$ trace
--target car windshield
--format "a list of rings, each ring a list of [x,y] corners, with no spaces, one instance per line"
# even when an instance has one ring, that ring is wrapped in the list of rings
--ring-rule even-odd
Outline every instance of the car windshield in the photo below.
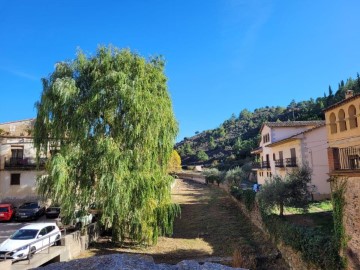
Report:
[[[10,237],[10,239],[15,240],[25,240],[34,239],[36,236],[38,232],[38,230],[32,229],[21,229],[17,231]]]
[[[38,207],[39,206],[35,203],[31,203],[27,204],[24,204],[19,207],[19,209],[34,209]]]
[[[3,212],[8,212],[8,208],[6,207],[0,207],[0,213]]]

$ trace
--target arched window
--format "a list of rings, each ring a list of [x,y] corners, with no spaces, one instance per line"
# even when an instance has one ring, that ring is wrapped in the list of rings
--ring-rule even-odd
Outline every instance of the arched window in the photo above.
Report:
[[[356,114],[356,109],[354,105],[351,105],[348,110],[349,118],[349,123],[350,129],[358,127],[358,124]]]
[[[344,131],[347,130],[345,118],[345,113],[343,109],[342,109],[338,111],[340,112],[338,114],[339,122],[339,127],[340,131]]]
[[[331,134],[337,133],[337,130],[336,117],[334,113],[331,113],[330,116],[330,130]]]

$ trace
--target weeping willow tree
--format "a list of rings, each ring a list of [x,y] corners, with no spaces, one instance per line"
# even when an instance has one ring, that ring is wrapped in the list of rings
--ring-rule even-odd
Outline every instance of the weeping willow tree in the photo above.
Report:
[[[88,56],[79,51],[75,60],[56,64],[55,71],[43,80],[43,90],[40,101],[36,104],[37,117],[34,129],[34,143],[39,157],[52,152],[46,166],[47,175],[38,179],[38,191],[41,196],[60,203],[65,216],[70,217],[76,207],[84,211],[94,202],[102,214],[101,221],[106,227],[111,228],[113,239],[120,242],[129,241],[140,243],[156,243],[158,236],[172,233],[173,221],[179,210],[178,206],[171,203],[170,192],[171,177],[167,173],[167,167],[178,129],[167,87],[167,79],[164,73],[164,61],[158,57],[147,60],[128,50],[121,50],[111,47],[99,47],[95,56]]]

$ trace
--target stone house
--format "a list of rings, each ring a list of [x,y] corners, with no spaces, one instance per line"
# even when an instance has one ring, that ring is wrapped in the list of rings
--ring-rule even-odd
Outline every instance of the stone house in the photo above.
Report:
[[[329,145],[328,152],[328,160],[330,172],[332,190],[336,191],[341,184],[345,185],[344,197],[345,201],[343,212],[343,220],[342,220],[346,235],[348,236],[347,248],[344,255],[348,258],[348,263],[349,269],[359,269],[360,265],[360,172],[360,129],[359,125],[360,107],[360,94],[354,95],[351,90],[347,91],[345,99],[325,109],[325,115]]]
[[[312,171],[312,182],[309,188],[313,195],[313,199],[318,200],[325,199],[330,197],[330,185],[327,181],[329,177],[328,175],[329,169],[327,161],[327,150],[328,146],[327,142],[325,121],[290,121],[286,122],[270,122],[264,123],[261,129],[261,141],[259,147],[251,152],[257,156],[257,162],[253,165],[257,175],[258,184],[264,184],[266,180],[275,175],[284,176],[295,168],[305,165],[309,166]]]
[[[5,123],[0,123],[0,202],[11,202],[17,205],[18,204],[24,201],[37,200],[38,198],[36,191],[36,180],[38,176],[44,173],[42,169],[44,168],[45,159],[40,159],[40,166],[37,168],[36,159],[36,152],[33,143],[33,139],[31,135],[35,119],[24,120]]]

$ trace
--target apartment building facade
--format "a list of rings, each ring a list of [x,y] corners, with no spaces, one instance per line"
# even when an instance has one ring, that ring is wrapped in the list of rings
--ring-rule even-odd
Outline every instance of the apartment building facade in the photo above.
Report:
[[[33,139],[31,135],[35,119],[24,120],[5,123],[0,123],[0,201],[5,202],[12,202],[16,204],[29,200],[37,200],[38,198],[36,191],[36,180],[38,176],[43,174],[45,159],[40,159],[40,166],[37,166],[36,159],[36,152],[33,145]]]
[[[326,133],[325,121],[291,121],[287,122],[272,122],[264,123],[261,129],[261,141],[259,147],[252,152],[257,156],[257,161],[254,165],[254,169],[257,173],[258,184],[264,184],[266,180],[275,175],[284,176],[292,170],[301,166],[306,165],[310,167],[312,171],[312,182],[309,188],[315,200],[325,199],[330,197],[330,186],[328,182],[328,175],[329,169],[327,161],[327,146],[328,148]]]
[[[360,94],[354,95],[352,91],[347,91],[345,99],[325,109],[325,115],[329,145],[328,152],[328,160],[330,172],[332,190],[336,191],[340,186],[345,185],[344,194],[345,202],[343,212],[343,223],[346,235],[348,239],[347,244],[347,249],[344,254],[347,258],[348,264],[348,269],[359,269],[360,261],[360,167]]]

